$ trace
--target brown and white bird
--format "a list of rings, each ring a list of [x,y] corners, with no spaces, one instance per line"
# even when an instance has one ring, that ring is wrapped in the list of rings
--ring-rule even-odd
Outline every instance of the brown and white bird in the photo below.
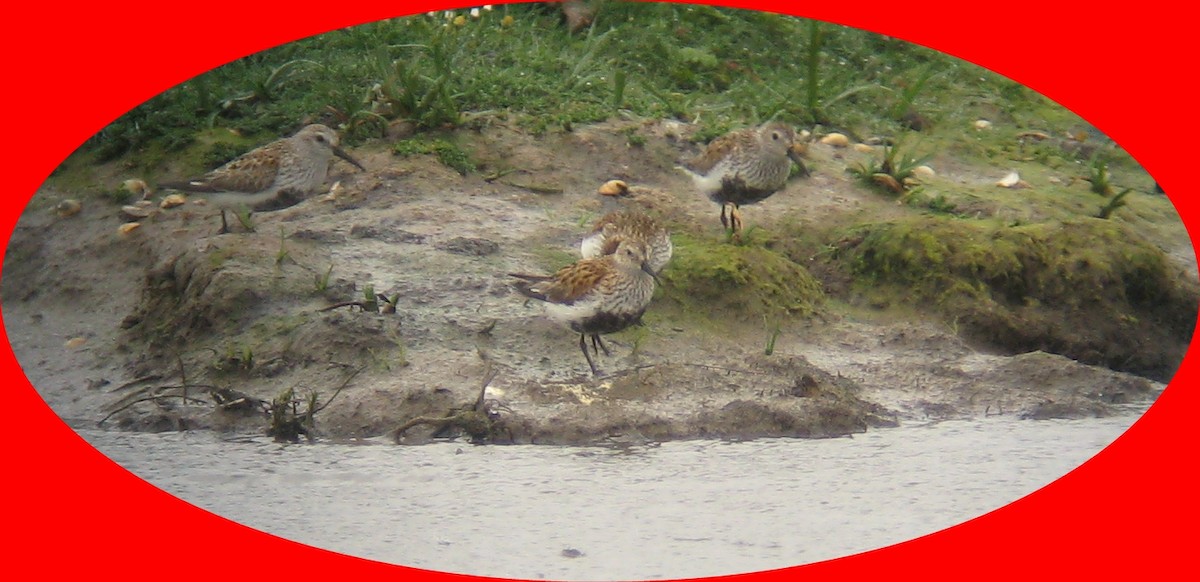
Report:
[[[599,336],[622,330],[638,322],[650,303],[655,287],[655,281],[648,263],[648,250],[644,243],[634,240],[619,240],[614,252],[597,258],[583,259],[560,269],[554,275],[544,276],[513,273],[509,275],[521,280],[514,286],[525,296],[545,302],[547,316],[580,334],[578,344],[594,375],[599,373],[585,342],[585,337],[590,337],[594,353],[603,350],[606,356],[611,354]]]
[[[594,223],[591,230],[581,241],[580,251],[583,258],[595,258],[614,253],[617,249],[620,240],[625,239],[637,240],[645,243],[648,254],[647,264],[653,274],[658,275],[668,263],[673,253],[673,247],[669,232],[659,220],[640,211],[623,207],[623,200],[632,196],[631,190],[622,180],[612,180],[604,185],[599,192],[603,197],[605,214]]]
[[[361,170],[366,170],[360,163],[340,148],[338,135],[332,128],[320,124],[310,124],[289,137],[280,139],[254,149],[198,178],[186,181],[161,184],[159,188],[172,189],[199,195],[222,209],[222,232],[228,232],[224,210],[242,207],[251,209],[260,204],[283,197],[303,198],[318,191],[325,182],[333,156],[338,156]]]
[[[737,235],[743,227],[738,206],[760,202],[784,187],[791,172],[791,162],[796,162],[803,173],[808,173],[801,159],[799,146],[795,142],[795,134],[792,128],[780,122],[770,122],[758,127],[732,131],[711,141],[702,153],[681,166],[692,178],[697,188],[710,199],[722,205],[720,217],[723,227]],[[729,219],[726,218],[726,207],[730,207]]]

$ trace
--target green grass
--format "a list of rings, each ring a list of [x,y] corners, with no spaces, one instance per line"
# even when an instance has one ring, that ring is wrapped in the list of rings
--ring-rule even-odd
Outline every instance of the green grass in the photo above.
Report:
[[[216,129],[226,128],[254,143],[291,133],[306,122],[322,122],[341,128],[349,146],[382,136],[391,121],[405,120],[421,131],[476,127],[500,120],[534,133],[560,130],[609,118],[621,111],[647,118],[675,117],[698,123],[697,139],[704,140],[728,129],[774,118],[797,124],[823,123],[865,135],[893,135],[904,131],[902,116],[912,111],[945,125],[962,126],[977,116],[1005,116],[1036,127],[1071,118],[1062,108],[1006,79],[936,51],[853,29],[770,13],[694,5],[608,1],[602,5],[593,26],[574,36],[565,29],[556,8],[539,4],[506,5],[457,27],[439,13],[390,19],[318,35],[240,59],[177,86],[134,109],[93,137],[80,151],[92,163],[132,158],[131,164],[152,170]],[[241,152],[241,148],[225,144],[200,154],[209,168]],[[514,17],[512,26],[500,26],[505,15]]]
[[[442,164],[455,170],[462,175],[466,175],[475,171],[476,167],[468,154],[456,144],[444,139],[434,139],[417,138],[400,141],[394,144],[392,150],[397,155],[408,157],[413,155],[430,154],[435,155]]]

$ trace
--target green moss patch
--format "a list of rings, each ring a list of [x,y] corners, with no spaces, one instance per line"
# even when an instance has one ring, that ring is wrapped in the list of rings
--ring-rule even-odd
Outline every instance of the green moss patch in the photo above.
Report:
[[[435,155],[442,164],[453,169],[463,175],[474,172],[476,167],[468,154],[456,144],[443,139],[416,138],[400,141],[394,144],[392,149],[395,154],[406,157],[414,155],[431,154]]]
[[[662,275],[666,298],[688,312],[714,317],[722,313],[734,313],[739,318],[806,316],[812,314],[824,296],[821,285],[807,270],[780,254],[762,247],[696,239],[686,235],[677,235],[673,237],[674,254],[671,262]]]
[[[1091,218],[1020,226],[926,216],[904,221],[858,227],[844,237],[835,259],[852,276],[851,297],[878,305],[908,303],[938,312],[967,335],[1013,352],[1039,350],[1059,353],[1084,361],[1166,380],[1178,365],[1195,326],[1199,296],[1196,285],[1171,269],[1165,253],[1122,224]]]

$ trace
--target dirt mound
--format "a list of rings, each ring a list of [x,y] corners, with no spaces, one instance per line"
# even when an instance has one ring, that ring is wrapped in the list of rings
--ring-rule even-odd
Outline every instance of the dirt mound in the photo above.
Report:
[[[1123,398],[1142,403],[1156,394],[1155,383],[1051,355],[1015,358],[976,353],[952,329],[918,313],[889,309],[858,313],[838,299],[857,295],[867,304],[927,304],[973,339],[989,329],[988,345],[1095,355],[1093,362],[1166,376],[1178,361],[1195,316],[1195,291],[1179,282],[1172,258],[1112,223],[1082,220],[1018,227],[985,227],[983,221],[916,218],[832,171],[841,155],[818,143],[810,149],[816,173],[748,210],[743,243],[724,241],[712,202],[692,193],[689,179],[673,169],[682,145],[680,123],[620,121],[537,137],[495,126],[441,143],[461,146],[476,170],[462,174],[430,154],[364,148],[354,153],[371,171],[358,173],[334,166],[337,191],[254,216],[255,231],[218,235],[214,210],[192,204],[157,212],[127,236],[117,236],[120,207],[101,197],[85,199],[82,213],[60,220],[47,210],[66,194],[47,189],[37,195],[17,227],[5,261],[3,288],[5,330],[30,379],[59,414],[71,420],[141,430],[213,429],[262,431],[285,409],[310,434],[343,439],[384,435],[418,418],[435,420],[404,431],[402,442],[468,433],[495,443],[592,443],[687,438],[824,437],[848,434],[910,418],[945,418],[997,413],[1042,417],[1110,414]],[[509,272],[548,272],[578,258],[578,241],[601,208],[595,188],[612,177],[632,183],[632,203],[662,218],[673,231],[677,252],[643,324],[609,337],[611,356],[598,355],[602,376],[590,377],[575,334],[554,324],[510,288]],[[822,253],[800,253],[787,234],[804,230],[803,220],[820,220],[840,246],[817,241]],[[856,230],[828,218],[848,209],[877,218]],[[777,210],[794,204],[814,215],[794,223]],[[646,139],[631,146],[630,128]]]
[[[820,283],[804,268],[778,253],[762,247],[736,245],[678,234],[674,239],[675,250],[671,267],[664,275],[666,297],[687,312],[704,314],[721,313],[738,313],[745,318],[770,318],[805,317],[813,314],[824,297]]]
[[[929,216],[858,227],[837,241],[838,252],[827,259],[855,280],[847,294],[877,306],[899,301],[933,311],[977,342],[1013,354],[1040,350],[1165,381],[1173,375],[1190,341],[1200,301],[1198,286],[1170,262],[1166,253],[1120,223],[1092,218],[1028,225],[1015,225]]]

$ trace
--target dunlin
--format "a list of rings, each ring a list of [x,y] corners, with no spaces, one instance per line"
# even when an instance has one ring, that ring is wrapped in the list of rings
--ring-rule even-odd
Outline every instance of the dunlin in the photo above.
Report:
[[[550,276],[509,274],[521,280],[515,285],[519,292],[531,298],[546,302],[547,315],[553,320],[565,325],[579,334],[579,346],[594,375],[599,373],[585,342],[585,337],[590,337],[594,353],[603,350],[606,356],[611,354],[599,336],[622,330],[638,322],[651,300],[656,285],[648,263],[648,253],[645,243],[633,240],[621,240],[613,253],[596,258],[584,259],[562,268]]]
[[[621,207],[624,199],[632,196],[631,190],[624,182],[610,181],[600,192],[604,197],[605,214],[595,222],[591,230],[582,240],[580,246],[581,255],[585,258],[595,258],[614,253],[618,249],[620,240],[630,239],[645,243],[648,254],[648,265],[652,273],[659,274],[669,261],[673,253],[673,247],[669,232],[661,222],[641,211]]]
[[[242,207],[249,208],[280,197],[304,197],[318,191],[325,182],[332,157],[336,155],[364,171],[361,164],[339,147],[339,138],[334,130],[320,123],[306,126],[290,137],[277,140],[259,147],[198,178],[186,181],[161,184],[160,187],[196,194],[219,206],[222,212],[222,232],[228,232],[224,210]]]
[[[758,203],[784,187],[789,176],[792,160],[805,170],[795,143],[795,134],[791,127],[777,122],[771,122],[758,127],[733,131],[713,140],[702,153],[684,164],[682,168],[691,176],[697,188],[712,200],[722,205],[720,218],[723,226],[735,234],[740,233],[742,226],[739,205]],[[730,207],[728,221],[726,217],[726,207]]]

